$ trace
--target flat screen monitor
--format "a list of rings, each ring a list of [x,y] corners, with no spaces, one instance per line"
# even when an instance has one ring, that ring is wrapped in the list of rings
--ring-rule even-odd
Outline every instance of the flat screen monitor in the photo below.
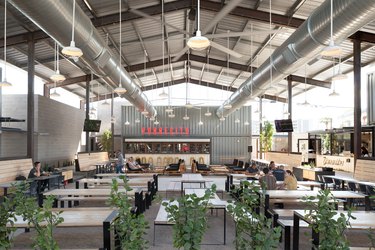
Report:
[[[293,132],[293,124],[291,119],[284,119],[282,120],[275,120],[275,124],[276,132]]]
[[[95,120],[86,119],[85,118],[84,127],[83,131],[88,132],[99,132],[100,130],[101,120]]]

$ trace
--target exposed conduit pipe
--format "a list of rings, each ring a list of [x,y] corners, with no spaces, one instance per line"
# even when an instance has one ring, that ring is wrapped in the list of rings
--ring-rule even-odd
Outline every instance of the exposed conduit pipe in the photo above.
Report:
[[[271,60],[267,60],[253,73],[253,77],[248,78],[216,111],[217,117],[226,116],[233,112],[251,98],[260,96],[266,91],[265,86],[270,85],[270,67],[272,67],[272,74],[273,82],[278,82],[287,76],[294,73],[299,68],[319,55],[320,52],[329,44],[330,38],[330,0],[326,0],[321,6],[317,8],[305,22],[279,47],[277,48],[271,56]],[[339,44],[345,39],[365,25],[375,19],[375,0],[362,0],[358,1],[352,0],[335,0],[333,3],[333,37],[335,44]],[[232,109],[224,109],[225,104],[232,104]]]
[[[102,79],[114,88],[118,86],[120,71],[121,69],[122,85],[128,91],[121,96],[124,97],[137,108],[141,111],[148,110],[148,116],[156,116],[157,112],[127,71],[119,65],[119,55],[113,53],[97,30],[92,24],[89,18],[78,5],[76,6],[75,21],[75,44],[83,51],[83,55],[79,60],[79,64],[86,67],[86,74],[91,71],[95,74],[103,77]],[[32,21],[46,33],[55,40],[62,46],[69,45],[71,37],[72,21],[72,0],[9,0],[10,3]]]

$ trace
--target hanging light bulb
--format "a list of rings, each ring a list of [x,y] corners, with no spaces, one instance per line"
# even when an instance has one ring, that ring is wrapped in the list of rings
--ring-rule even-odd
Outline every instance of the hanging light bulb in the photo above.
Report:
[[[185,120],[185,121],[190,119],[190,118],[187,114],[187,109],[185,109],[185,116],[181,119]]]
[[[140,119],[138,118],[136,118],[135,121],[135,123],[140,123]]]
[[[151,120],[149,121],[155,121],[157,119],[153,116],[152,115],[149,119]]]
[[[202,124],[203,126],[203,122],[200,120],[198,124],[199,125],[201,126]]]
[[[347,75],[342,73],[341,68],[341,54],[339,58],[339,65],[338,63],[339,70],[338,68],[338,73],[332,77],[332,81],[344,80],[348,78]]]
[[[207,107],[207,111],[204,115],[207,117],[209,117],[213,114],[209,111],[209,107]]]
[[[201,51],[205,49],[210,45],[210,41],[205,37],[201,35],[200,26],[200,0],[198,0],[197,7],[198,12],[197,15],[198,20],[197,21],[197,28],[196,35],[190,38],[187,43],[188,47],[194,50]]]
[[[62,49],[62,53],[67,56],[73,59],[75,60],[73,61],[77,61],[79,57],[81,57],[83,54],[82,50],[79,48],[75,46],[74,36],[75,22],[75,16],[76,0],[74,0],[73,3],[73,12],[72,31],[72,39],[70,43],[70,46],[65,47]]]
[[[235,123],[240,123],[240,119],[236,118],[235,121]]]
[[[167,113],[169,113],[173,112],[173,110],[169,105],[169,107],[165,109],[166,114]]]
[[[126,125],[124,126],[129,126],[130,124],[131,123],[127,120],[124,124]]]
[[[127,91],[122,85],[122,74],[121,76],[122,70],[122,31],[122,9],[121,4],[122,0],[119,0],[119,35],[120,33],[119,40],[119,79],[119,86],[114,89],[114,92],[120,95],[126,93]]]
[[[105,99],[105,100],[102,104],[103,106],[107,106],[111,104],[107,101],[107,99]]]
[[[59,97],[60,97],[60,96],[59,92],[58,94],[55,87],[54,91],[50,94],[50,97],[56,97],[54,98]]]
[[[4,9],[4,77],[2,81],[0,83],[0,87],[9,87],[13,85],[11,83],[7,81],[7,76],[6,72],[7,64],[7,53],[6,49],[7,41],[7,0],[5,0]]]
[[[222,115],[219,119],[219,121],[222,121],[220,122],[225,121],[225,117],[223,116]]]
[[[164,87],[162,91],[159,95],[159,97],[163,99],[167,99],[168,98],[168,94],[165,92]]]
[[[55,82],[61,82],[65,80],[66,79],[64,75],[60,74],[59,67],[59,59],[58,46],[56,41],[55,44],[55,65],[56,69],[55,74],[51,75],[50,78],[52,80]]]
[[[244,123],[245,126],[248,126],[249,124],[248,120],[247,122],[246,120]]]
[[[148,111],[144,109],[141,113],[141,114],[146,116],[150,113]]]
[[[175,114],[173,113],[171,113],[169,114],[168,115],[169,118],[174,118],[175,116]]]
[[[330,3],[330,39],[329,46],[323,49],[323,50],[321,53],[322,56],[326,56],[333,57],[338,56],[340,55],[342,51],[340,47],[335,45],[334,43],[333,36],[333,0],[331,0]]]
[[[160,123],[157,119],[154,121],[154,125],[156,125],[156,126],[160,124]]]
[[[191,102],[189,100],[185,105],[186,108],[189,109],[193,108],[193,104],[189,103]]]

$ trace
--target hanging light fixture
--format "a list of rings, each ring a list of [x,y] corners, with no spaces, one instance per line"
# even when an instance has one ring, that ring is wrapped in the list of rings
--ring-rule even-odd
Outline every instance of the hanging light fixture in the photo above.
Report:
[[[126,125],[124,126],[129,126],[130,124],[131,123],[127,120],[124,124]]]
[[[347,75],[342,73],[341,68],[341,54],[339,57],[338,72],[337,74],[332,77],[332,81],[343,80],[347,79],[348,78]]]
[[[203,125],[203,123],[201,119],[201,107],[199,110],[199,116],[200,118],[198,124],[199,126]]]
[[[135,123],[140,123],[140,119],[138,118],[136,118],[135,121]]]
[[[75,16],[76,0],[73,0],[73,12],[72,31],[72,39],[70,43],[70,46],[65,47],[62,49],[62,53],[67,56],[71,58],[75,61],[77,61],[79,57],[81,57],[83,54],[82,50],[79,48],[75,46],[74,36],[75,22]]]
[[[165,56],[164,39],[164,0],[162,0],[161,4],[162,8],[161,19],[161,30],[162,38],[161,36],[162,46],[162,51],[163,69],[163,89],[161,93],[159,95],[160,98],[164,99],[168,98],[168,94],[165,91],[164,85],[165,81],[165,74],[164,70],[165,70],[164,60]]]
[[[245,126],[248,126],[249,124],[248,120],[247,122],[246,120],[244,123]]]
[[[181,119],[185,120],[185,121],[190,119],[190,118],[187,114],[187,107],[185,110],[185,116]]]
[[[223,115],[219,118],[219,121],[222,121],[220,122],[225,121],[225,117]]]
[[[212,114],[209,109],[209,107],[207,107],[207,111],[204,115],[207,117],[210,117]]]
[[[174,118],[175,116],[176,115],[172,112],[173,113],[169,113],[168,116],[170,118]]]
[[[154,121],[154,125],[156,125],[156,126],[160,124],[160,123],[157,119]]]
[[[49,77],[49,78],[55,82],[61,82],[65,80],[66,79],[64,75],[60,74],[59,67],[59,54],[58,45],[56,41],[55,42],[55,73]]]
[[[269,33],[270,31],[269,38],[269,58],[271,67],[270,68],[270,83],[268,87],[267,86],[267,91],[273,92],[276,93],[278,92],[278,90],[273,84],[273,75],[272,68],[273,70],[272,63],[272,56],[271,58],[272,52],[272,15],[272,2],[273,1],[269,0]]]
[[[7,55],[6,51],[7,43],[7,0],[5,0],[4,13],[4,75],[3,79],[0,83],[0,87],[9,87],[13,85],[11,83],[7,81],[7,75],[6,71],[7,65]]]
[[[197,11],[198,9],[197,16],[197,29],[196,34],[195,36],[190,38],[187,43],[188,47],[194,50],[201,51],[205,49],[209,46],[210,46],[210,41],[205,37],[201,35],[200,24],[200,0],[198,0],[197,5]]]
[[[147,116],[149,113],[145,108],[141,113],[143,115]]]
[[[171,106],[170,106],[164,110],[166,111],[164,112],[168,113],[172,113],[173,112],[173,108],[172,110]]]
[[[306,84],[307,86],[307,66],[305,63],[305,77],[304,90],[304,94],[305,98],[304,102],[299,105],[306,106],[310,106],[310,103],[308,102],[307,101]]]
[[[332,91],[329,95],[329,97],[337,97],[340,95],[338,94],[340,93],[336,92],[335,87],[335,81],[332,81]],[[333,66],[333,75],[334,73],[334,65]],[[334,64],[334,60],[333,63]]]
[[[331,0],[330,3],[330,41],[328,46],[324,48],[322,52],[321,53],[322,56],[326,56],[333,57],[338,56],[340,55],[342,51],[340,47],[335,45],[333,38],[333,0]]]
[[[149,119],[151,120],[149,121],[155,121],[157,119],[153,116],[152,115]]]
[[[121,4],[122,0],[119,0],[119,39],[119,86],[114,89],[114,92],[120,95],[126,93],[127,91],[122,85],[122,74],[121,76],[122,70],[122,6]]]
[[[54,82],[54,90],[50,95],[50,97],[55,97],[53,98],[60,97],[60,95],[61,94],[57,93],[56,86],[56,82]]]

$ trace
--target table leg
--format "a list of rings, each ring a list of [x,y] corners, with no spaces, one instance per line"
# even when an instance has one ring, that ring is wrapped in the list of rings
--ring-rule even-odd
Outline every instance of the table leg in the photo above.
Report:
[[[294,213],[293,220],[293,250],[298,250],[299,248],[299,221],[300,221],[299,217],[295,214]]]
[[[267,193],[265,196],[265,201],[264,208],[265,216],[269,208],[269,196]]]
[[[316,232],[313,228],[312,230],[312,235],[313,245],[312,249],[314,250],[315,249],[319,249],[319,232]]]
[[[226,209],[225,208],[223,209],[224,215],[224,245],[226,245]]]
[[[365,211],[370,211],[371,209],[371,203],[370,198],[367,194],[365,197]]]

